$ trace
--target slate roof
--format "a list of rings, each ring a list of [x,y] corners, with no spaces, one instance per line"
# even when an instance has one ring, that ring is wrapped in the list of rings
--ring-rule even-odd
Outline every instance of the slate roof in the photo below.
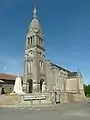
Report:
[[[78,72],[72,72],[62,67],[55,64],[51,63],[51,65],[60,69],[60,70],[64,70],[64,71],[68,72],[68,78],[72,78],[76,77],[77,73]]]
[[[71,72],[68,74],[68,78],[76,77],[77,73],[78,72]]]
[[[17,76],[16,75],[12,75],[8,74],[0,73],[0,80],[15,80]]]
[[[69,73],[70,71],[62,67],[55,64],[51,63],[51,65],[56,67],[60,69],[61,70],[63,70]]]

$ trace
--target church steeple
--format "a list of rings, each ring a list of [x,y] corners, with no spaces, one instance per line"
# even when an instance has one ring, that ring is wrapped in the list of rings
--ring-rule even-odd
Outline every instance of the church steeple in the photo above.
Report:
[[[25,81],[24,81],[27,93],[28,92],[32,92],[36,91],[36,89],[40,92],[39,88],[40,88],[38,83],[40,83],[40,80],[42,76],[41,76],[42,74],[44,78],[44,56],[45,58],[44,51],[45,53],[44,44],[44,40],[42,32],[41,25],[37,17],[37,11],[36,6],[34,6],[33,17],[33,18],[29,26],[28,31],[26,37],[26,42],[25,55],[25,59],[24,74],[25,77],[24,78]],[[31,89],[33,90],[31,91],[30,90],[31,85],[29,88],[28,86],[31,80],[32,84],[33,87]],[[28,81],[29,79],[29,83]]]

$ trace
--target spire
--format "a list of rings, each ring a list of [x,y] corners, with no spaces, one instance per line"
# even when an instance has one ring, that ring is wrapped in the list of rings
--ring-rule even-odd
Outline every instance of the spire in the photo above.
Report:
[[[34,9],[33,14],[33,18],[37,18],[37,13],[36,4],[36,0],[34,0]]]
[[[34,11],[33,11],[33,18],[29,26],[29,29],[28,29],[27,37],[34,36],[35,34],[38,34],[39,37],[43,39],[43,33],[42,32],[41,26],[39,20],[37,18],[36,2],[35,2],[36,0],[34,0]],[[33,29],[33,31],[32,30]],[[37,30],[36,29],[37,29]],[[36,30],[36,31],[35,30]]]

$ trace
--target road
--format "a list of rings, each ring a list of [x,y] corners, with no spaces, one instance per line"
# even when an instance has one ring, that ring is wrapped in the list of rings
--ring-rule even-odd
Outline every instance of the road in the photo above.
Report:
[[[0,108],[0,120],[90,120],[90,102],[85,101],[83,102],[77,103],[67,104],[51,107],[47,107],[29,108],[30,107],[26,108]]]

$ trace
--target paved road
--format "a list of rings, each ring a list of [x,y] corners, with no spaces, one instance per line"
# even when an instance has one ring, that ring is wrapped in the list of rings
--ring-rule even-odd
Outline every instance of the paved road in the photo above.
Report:
[[[0,108],[0,120],[90,120],[90,103],[85,101],[85,102],[78,103],[74,103],[65,105],[62,105],[51,107],[30,108]]]

